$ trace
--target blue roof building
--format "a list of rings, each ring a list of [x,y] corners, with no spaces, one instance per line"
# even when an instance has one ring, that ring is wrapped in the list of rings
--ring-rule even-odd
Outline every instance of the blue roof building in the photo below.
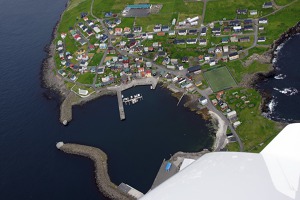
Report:
[[[134,9],[149,9],[153,6],[150,4],[135,4],[131,5],[127,5],[126,9],[127,8]]]

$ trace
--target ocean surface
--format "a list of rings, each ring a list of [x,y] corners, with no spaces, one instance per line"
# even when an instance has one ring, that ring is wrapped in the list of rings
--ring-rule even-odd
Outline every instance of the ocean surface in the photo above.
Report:
[[[180,105],[176,106],[177,100],[165,89],[159,87],[154,91],[148,87],[137,87],[124,92],[124,96],[128,96],[138,93],[143,94],[144,100],[137,104],[125,107],[126,121],[120,121],[118,112],[116,96],[107,96],[84,105],[75,107],[73,114],[73,121],[66,127],[59,123],[59,100],[56,95],[41,87],[40,73],[42,60],[47,56],[43,50],[46,44],[50,43],[52,30],[64,9],[67,0],[0,0],[0,45],[0,67],[1,71],[0,88],[0,199],[10,200],[21,199],[51,200],[56,199],[105,199],[98,191],[95,183],[93,163],[86,158],[65,154],[56,149],[55,144],[60,141],[90,145],[100,148],[108,154],[109,171],[112,181],[119,185],[122,181],[143,192],[147,192],[153,181],[163,159],[178,151],[196,151],[211,147],[213,142],[211,124],[201,119],[201,117]]]
[[[279,50],[276,63],[274,65],[276,69],[276,75],[265,80],[257,85],[259,89],[263,90],[272,96],[272,100],[269,103],[269,111],[267,114],[270,118],[277,121],[294,122],[300,120],[299,104],[300,100],[300,93],[299,95],[300,87],[300,35],[297,35],[290,38],[287,42],[283,44],[282,48]]]

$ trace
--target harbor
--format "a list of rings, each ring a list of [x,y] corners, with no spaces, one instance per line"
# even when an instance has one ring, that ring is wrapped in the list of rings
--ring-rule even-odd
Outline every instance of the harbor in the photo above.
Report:
[[[123,84],[110,87],[107,88],[108,90],[117,92],[118,104],[119,110],[120,120],[125,120],[125,114],[124,107],[124,103],[130,105],[130,103],[133,104],[137,103],[138,101],[143,99],[143,97],[139,94],[136,95],[129,98],[122,98],[122,94],[121,92],[128,89],[136,86],[149,85],[150,85],[150,89],[155,89],[157,85],[159,78],[151,77],[147,78],[139,79],[135,79],[130,82],[126,84]]]
[[[141,94],[137,94],[133,96],[132,96],[123,98],[123,103],[125,103],[125,105],[135,104],[141,100],[143,100],[143,96]]]

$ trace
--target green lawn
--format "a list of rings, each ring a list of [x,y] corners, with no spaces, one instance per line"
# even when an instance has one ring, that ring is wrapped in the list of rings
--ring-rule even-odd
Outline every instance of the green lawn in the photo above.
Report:
[[[99,65],[104,54],[105,53],[101,52],[99,53],[95,53],[92,59],[89,63],[89,66],[98,66]]]
[[[75,23],[77,22],[77,18],[81,18],[80,17],[81,12],[90,12],[91,0],[81,0],[79,4],[79,0],[71,0],[68,8],[63,14],[62,19],[59,25],[58,30],[59,35],[63,32],[67,32],[69,31],[69,27],[74,27]]]
[[[204,71],[204,75],[210,86],[214,92],[217,92],[226,89],[236,86],[236,82],[235,81],[231,75],[226,67],[218,67],[205,72]]]
[[[282,6],[292,2],[294,0],[275,0],[275,3],[280,6]]]
[[[262,34],[267,37],[266,45],[267,44],[272,44],[274,40],[278,39],[280,35],[286,31],[291,27],[295,25],[299,20],[300,22],[300,1],[298,1],[278,12],[274,15],[267,17],[268,19],[268,24],[265,28],[265,33]]]
[[[132,18],[122,18],[122,23],[116,27],[118,27],[123,28],[128,27],[132,29],[133,28],[134,20],[136,19]]]
[[[122,11],[124,9],[127,4],[133,4],[134,2],[134,0],[95,0],[94,3],[93,10],[93,14],[99,18],[100,18],[104,17],[104,13],[107,12],[111,11],[114,13],[118,13]]]
[[[251,48],[248,52],[248,56],[242,59],[245,60],[251,56],[251,55],[256,54],[261,54],[267,51],[269,48],[265,47],[261,47],[257,46],[253,48]]]
[[[154,14],[150,15],[147,17],[136,18],[136,26],[141,26],[143,27],[143,31],[153,31],[153,28],[155,24],[171,25],[172,19],[172,15],[170,14],[164,14],[160,13],[162,14]]]
[[[250,152],[260,152],[280,131],[279,125],[275,122],[266,118],[261,115],[260,107],[261,101],[261,96],[256,90],[252,89],[245,89],[239,88],[226,91],[224,97],[225,102],[227,102],[230,108],[237,111],[238,119],[243,123],[237,128],[237,132],[244,145],[244,150]],[[229,150],[236,151],[240,149],[234,144],[228,146]],[[246,104],[240,97],[245,96],[247,101],[250,101]],[[238,92],[238,98],[231,93]]]
[[[218,21],[223,19],[224,18],[228,19],[226,20],[235,19],[236,17],[236,10],[239,9],[258,10],[259,15],[263,14],[264,15],[272,12],[274,10],[272,9],[262,9],[262,6],[265,1],[266,0],[250,0],[252,1],[246,0],[215,0],[213,1],[208,1],[207,4],[206,12],[204,20],[205,23],[209,23],[213,21]],[[248,18],[247,17],[249,16],[245,15],[241,15],[240,17]]]
[[[80,75],[79,76],[77,82],[84,84],[92,84],[93,82],[93,80],[95,76],[95,74],[88,72],[85,73]]]
[[[233,76],[238,83],[241,81],[246,74],[250,74],[260,72],[266,72],[270,71],[271,67],[271,65],[269,64],[262,64],[256,61],[255,61],[250,65],[248,67],[244,67],[240,61],[238,60],[234,61],[232,61],[227,63],[227,66]]]
[[[155,4],[163,4],[163,6],[161,10],[158,14],[153,14],[146,17],[136,18],[136,25],[138,26],[142,26],[144,30],[149,31],[153,31],[153,28],[155,24],[171,25],[172,20],[175,18],[181,20],[185,19],[189,17],[201,16],[202,14],[203,6],[203,2],[185,2],[182,0],[150,0],[150,3]]]

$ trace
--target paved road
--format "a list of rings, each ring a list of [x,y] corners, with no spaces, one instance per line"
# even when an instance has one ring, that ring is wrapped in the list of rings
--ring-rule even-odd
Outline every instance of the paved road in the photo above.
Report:
[[[229,121],[223,114],[223,113],[218,110],[212,103],[209,98],[208,94],[204,90],[200,90],[200,89],[196,87],[196,91],[209,100],[206,106],[207,106],[208,110],[210,110],[215,113],[219,116],[221,117],[221,118],[229,128],[237,140],[237,143],[238,141],[240,147],[240,151],[243,151],[244,149],[243,143],[241,141],[238,135],[233,127]],[[215,151],[219,151],[221,148],[221,146],[224,142],[227,137],[225,136],[227,135],[223,135],[221,138],[219,143]]]

